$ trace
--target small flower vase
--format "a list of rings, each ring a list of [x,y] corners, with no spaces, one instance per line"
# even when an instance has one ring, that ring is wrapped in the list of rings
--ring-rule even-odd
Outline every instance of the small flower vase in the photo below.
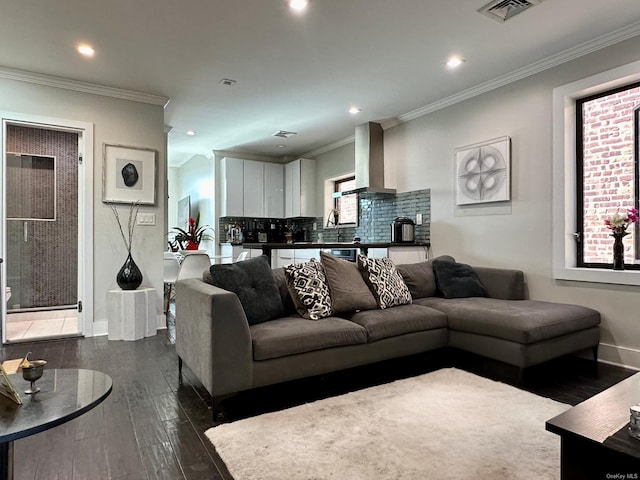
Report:
[[[198,250],[199,246],[194,242],[190,240],[189,240],[186,247],[186,250]]]
[[[132,257],[130,251],[124,264],[118,273],[116,279],[119,286],[122,290],[136,290],[141,285],[143,278],[142,274]]]
[[[610,235],[614,237],[613,252],[613,270],[624,270],[624,246],[623,241],[624,236],[628,235],[628,232],[621,232],[619,233],[615,232]]]

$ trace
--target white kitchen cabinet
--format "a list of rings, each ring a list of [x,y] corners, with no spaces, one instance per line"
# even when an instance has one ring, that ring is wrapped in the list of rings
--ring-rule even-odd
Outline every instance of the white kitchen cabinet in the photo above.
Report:
[[[284,165],[273,163],[264,163],[264,216],[268,218],[284,218]]]
[[[305,263],[313,259],[320,261],[320,249],[295,249],[294,252],[294,263]]]
[[[214,258],[212,263],[219,264],[229,264],[234,263],[241,252],[244,251],[242,245],[233,245],[230,243],[222,243],[220,246],[220,255]]]
[[[408,246],[404,247],[400,246],[395,246],[388,249],[388,255],[394,264],[405,264],[422,262],[426,260],[426,247],[418,246]]]
[[[249,258],[255,258],[260,256],[263,255],[263,252],[261,248],[251,248],[253,249],[248,249],[249,251]]]
[[[272,265],[274,268],[283,267],[295,263],[294,256],[294,249],[279,249],[272,251]]]
[[[265,217],[264,202],[264,162],[248,160],[244,160],[243,183],[243,195],[244,211],[243,216],[248,217]]]
[[[388,256],[388,249],[386,248],[369,248],[368,251],[368,255],[366,255],[370,258],[374,258],[378,259],[380,258],[384,258]]]
[[[285,165],[285,218],[300,217],[313,217],[318,216],[316,205],[316,169],[314,160],[301,158]]]
[[[244,160],[236,158],[226,157],[221,160],[221,179],[219,186],[221,193],[221,204],[220,217],[235,216],[244,216],[244,200],[243,196],[244,188]]]
[[[311,260],[312,258],[320,261],[320,249],[278,249],[272,251],[272,265],[274,268],[279,267],[284,267],[291,264],[305,263]]]
[[[224,157],[221,161],[221,180],[219,186],[221,193],[221,217],[233,216],[265,218],[284,218],[284,165],[229,157]]]

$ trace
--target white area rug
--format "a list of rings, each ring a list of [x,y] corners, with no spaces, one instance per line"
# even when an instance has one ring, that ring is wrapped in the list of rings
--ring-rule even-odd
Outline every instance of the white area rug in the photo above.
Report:
[[[211,428],[206,434],[236,480],[293,480],[326,479],[339,480],[417,479],[556,480],[560,477],[560,438],[545,431],[545,421],[568,409],[567,405],[456,369],[450,368],[320,401]]]

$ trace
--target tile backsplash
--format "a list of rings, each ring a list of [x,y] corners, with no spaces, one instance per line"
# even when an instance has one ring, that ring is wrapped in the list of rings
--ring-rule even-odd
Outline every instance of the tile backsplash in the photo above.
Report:
[[[430,242],[430,189],[412,191],[395,194],[364,192],[358,194],[359,202],[359,223],[358,227],[332,228],[324,228],[326,220],[324,217],[308,218],[292,218],[284,220],[268,219],[259,219],[236,217],[223,217],[219,219],[219,231],[224,234],[218,237],[223,242],[229,224],[237,224],[244,227],[253,221],[260,220],[265,224],[272,222],[282,222],[297,231],[301,237],[305,231],[308,241],[319,242],[318,234],[322,233],[322,242],[349,242],[356,236],[361,237],[361,242],[389,242],[391,238],[391,225],[396,217],[407,217],[415,221],[417,214],[422,214],[422,225],[416,225],[414,234],[416,242]],[[316,229],[313,229],[315,223]]]

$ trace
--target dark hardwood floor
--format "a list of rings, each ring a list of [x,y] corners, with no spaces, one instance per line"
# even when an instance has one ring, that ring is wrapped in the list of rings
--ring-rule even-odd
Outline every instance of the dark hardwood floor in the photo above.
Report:
[[[48,431],[15,442],[15,480],[90,480],[107,479],[128,480],[151,479],[231,479],[230,475],[203,434],[213,424],[209,396],[185,365],[182,381],[178,377],[177,358],[174,347],[173,317],[169,314],[167,330],[159,331],[156,336],[134,342],[110,341],[105,337],[60,340],[4,346],[1,350],[3,360],[21,357],[30,350],[32,359],[44,358],[48,361],[47,368],[84,368],[102,371],[113,378],[113,392],[102,404],[81,417]],[[226,419],[230,421],[430,371],[444,367],[454,366],[517,386],[517,371],[510,367],[459,352],[446,350],[386,362],[238,394],[224,402]],[[567,357],[528,370],[522,388],[573,405],[586,399],[631,375],[634,371],[603,364],[595,372],[592,362],[574,357]],[[16,381],[18,389],[25,389],[26,383],[21,378]]]

